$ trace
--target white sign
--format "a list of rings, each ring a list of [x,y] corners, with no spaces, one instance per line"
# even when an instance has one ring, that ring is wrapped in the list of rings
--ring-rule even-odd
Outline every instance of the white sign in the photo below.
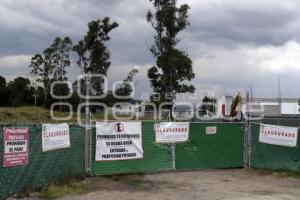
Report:
[[[66,123],[62,123],[64,124],[43,124],[42,129],[42,150],[43,152],[60,149],[66,148],[70,147],[70,142],[69,125]]]
[[[211,135],[212,134],[216,134],[217,132],[217,127],[215,126],[211,127],[206,127],[206,134]]]
[[[167,123],[163,123],[155,124],[155,130],[156,142],[159,143],[171,143],[184,142],[188,140],[189,138],[189,123],[187,122],[165,122]]]
[[[260,127],[259,142],[276,145],[282,146],[295,147],[297,146],[298,128],[281,126],[271,125],[261,124]]]
[[[96,156],[95,154],[96,161],[105,161],[122,160],[143,159],[142,136],[142,127],[141,122],[137,122],[131,121],[133,122],[97,122],[96,125]]]

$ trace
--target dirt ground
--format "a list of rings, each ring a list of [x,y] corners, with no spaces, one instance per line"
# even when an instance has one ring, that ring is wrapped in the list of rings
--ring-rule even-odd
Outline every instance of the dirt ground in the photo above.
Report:
[[[164,200],[181,200],[189,199],[212,200],[228,199],[229,200],[292,200],[300,200],[300,179],[285,177],[281,177],[268,172],[252,171],[241,169],[234,170],[209,170],[182,172],[173,172],[144,175],[128,175],[113,177],[99,177],[90,179],[92,187],[89,193],[77,196],[72,196],[61,198],[61,200],[97,200],[101,199],[106,200],[132,200],[136,199],[143,200],[157,199]]]

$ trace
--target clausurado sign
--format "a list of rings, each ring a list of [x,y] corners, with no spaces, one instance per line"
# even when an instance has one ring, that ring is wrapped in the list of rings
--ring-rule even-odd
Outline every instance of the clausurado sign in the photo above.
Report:
[[[155,124],[155,130],[156,142],[159,143],[173,143],[184,142],[188,140],[189,138],[189,123],[187,122],[167,122],[163,123],[159,123]]]
[[[42,127],[42,148],[43,152],[66,148],[70,147],[70,141],[69,126],[67,123],[64,123],[60,124],[43,124]]]
[[[95,154],[96,161],[105,161],[122,160],[143,159],[142,136],[142,126],[140,121],[133,121],[131,122],[96,122],[96,150]]]
[[[12,167],[16,166],[27,165],[28,163],[28,159],[29,139],[29,129],[27,128],[4,128],[4,144],[3,163],[3,167]]]
[[[272,125],[262,124],[260,125],[259,142],[264,143],[282,146],[292,147],[296,147],[297,145],[298,132],[298,128],[281,126]]]

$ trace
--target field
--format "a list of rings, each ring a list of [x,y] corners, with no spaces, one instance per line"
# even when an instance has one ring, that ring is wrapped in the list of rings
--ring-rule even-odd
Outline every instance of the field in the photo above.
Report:
[[[34,197],[26,199],[37,199],[41,197],[48,199],[52,199],[58,197],[62,200],[99,200],[97,199],[114,200],[120,199],[127,200],[137,199],[150,200],[154,199],[171,200],[193,199],[208,200],[218,200],[222,199],[229,200],[296,200],[300,198],[300,179],[287,176],[283,173],[266,171],[257,171],[241,169],[230,169],[226,170],[206,170],[183,172],[175,172],[151,174],[145,175],[141,174],[116,176],[96,177],[73,183],[79,185],[72,190],[63,185],[58,187],[51,186],[43,192],[41,196]]]
[[[28,107],[0,107],[0,123],[39,123],[43,122],[48,123],[59,123],[63,121],[57,121],[52,119],[51,115],[49,110],[39,107],[30,106]],[[71,120],[65,121],[66,122],[73,123],[77,123],[77,111],[75,110],[72,116]],[[54,114],[55,117],[67,117],[69,113],[55,111]],[[104,117],[103,113],[98,113],[92,116],[96,119],[100,120],[104,118]],[[83,120],[85,119],[85,115],[81,113],[81,119]],[[110,118],[108,119],[113,119],[112,116],[107,116]]]
[[[18,123],[23,122],[29,123],[50,122],[52,121],[49,110],[43,109],[44,108],[29,106],[31,107],[0,107],[0,122],[3,123]],[[66,114],[65,113],[55,112],[55,115],[60,116],[66,116]]]

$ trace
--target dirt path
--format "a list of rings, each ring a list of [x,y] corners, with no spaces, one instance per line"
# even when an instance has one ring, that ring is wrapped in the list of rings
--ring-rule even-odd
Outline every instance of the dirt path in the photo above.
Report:
[[[253,171],[242,170],[217,170],[201,171],[166,173],[143,175],[128,175],[115,178],[104,177],[91,179],[93,186],[90,193],[79,196],[64,197],[62,200],[94,200],[98,199],[109,200],[131,200],[135,199],[146,200],[154,199],[169,200],[197,199],[206,200],[232,199],[249,200],[278,200],[276,199],[289,200],[300,199],[300,179],[281,177],[276,176],[265,173]]]

